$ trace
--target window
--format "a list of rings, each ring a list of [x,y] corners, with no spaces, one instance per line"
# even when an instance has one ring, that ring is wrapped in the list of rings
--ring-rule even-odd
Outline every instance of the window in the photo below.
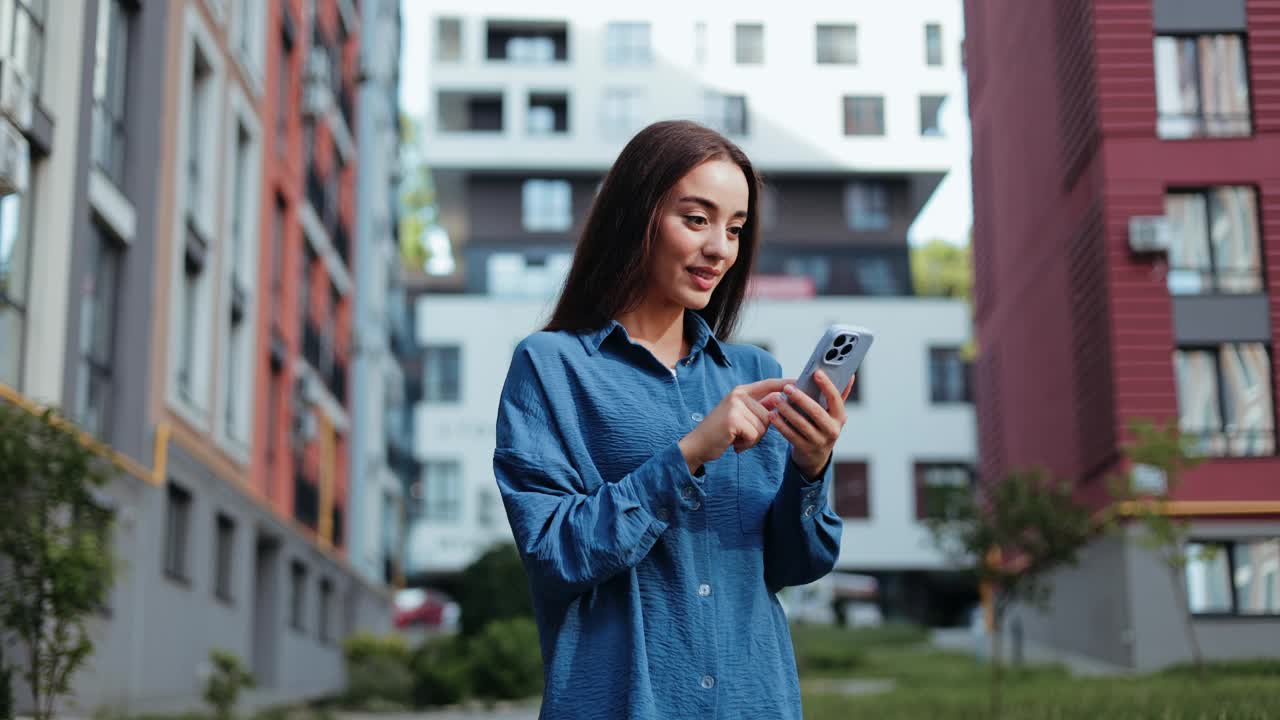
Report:
[[[190,71],[190,104],[186,111],[188,128],[186,170],[187,177],[186,200],[187,213],[198,220],[203,220],[203,212],[207,202],[205,148],[207,139],[205,126],[214,111],[212,100],[214,92],[213,69],[198,44],[193,43],[193,59]]]
[[[844,135],[849,136],[885,136],[884,108],[884,98],[880,96],[845,96],[843,100],[844,106]]]
[[[571,186],[567,180],[554,180],[530,179],[524,181],[522,192],[522,219],[524,230],[531,232],[564,232],[569,230],[573,222],[571,207]]]
[[[608,137],[628,137],[640,129],[642,121],[643,90],[628,88],[612,88],[605,90],[602,100],[602,132]]]
[[[816,44],[817,56],[816,60],[818,64],[857,64],[857,26],[852,24],[844,25],[821,24],[816,26]]]
[[[217,513],[215,522],[214,558],[214,596],[227,603],[231,603],[233,599],[233,565],[235,554],[235,535],[236,523],[231,517],[222,513]]]
[[[1154,41],[1157,118],[1157,136],[1166,139],[1180,139],[1196,137],[1226,137],[1247,136],[1252,132],[1248,80],[1243,37],[1239,35],[1216,34],[1192,36],[1157,36]]]
[[[567,275],[572,262],[572,255],[568,253],[554,253],[536,256],[519,253],[494,253],[487,258],[485,292],[492,297],[550,299],[558,293]]]
[[[697,21],[694,26],[694,60],[695,64],[700,66],[706,64],[707,52],[707,25],[705,21]]]
[[[648,65],[652,60],[650,41],[650,24],[646,22],[610,22],[606,27],[605,43],[606,55],[606,63],[610,65]]]
[[[228,438],[247,445],[250,421],[247,404],[252,387],[243,380],[250,375],[249,343],[250,325],[248,314],[252,284],[250,250],[257,248],[256,231],[257,225],[255,195],[257,180],[253,173],[257,166],[253,140],[244,126],[237,124],[232,170],[234,183],[231,192],[230,246],[229,250],[230,286],[228,313],[229,335],[224,357],[225,377],[224,428]]]
[[[424,349],[423,359],[425,376],[424,389],[424,403],[457,403],[460,398],[460,348],[455,345],[446,346],[440,345],[426,345]]]
[[[960,349],[952,347],[935,347],[929,349],[929,374],[931,402],[936,404],[943,403],[967,403],[972,401],[970,386],[970,365],[962,358]]]
[[[188,582],[188,551],[192,497],[188,491],[170,481],[167,488],[166,526],[164,552],[164,570],[166,575],[184,583]]]
[[[125,158],[125,103],[127,46],[130,16],[122,0],[111,0],[99,5],[93,88],[93,127],[92,150],[95,165],[119,186],[123,186]]]
[[[920,100],[920,136],[933,137],[942,136],[943,132],[940,123],[940,111],[947,96],[929,95],[921,95]]]
[[[972,491],[975,477],[971,466],[965,463],[953,462],[916,462],[914,466],[914,475],[916,499],[916,518],[921,520],[942,517],[951,503],[954,497],[966,495]]]
[[[868,463],[861,461],[836,461],[833,468],[834,478],[835,511],[840,517],[848,519],[869,519],[869,488]]]
[[[260,47],[261,25],[260,14],[265,7],[257,0],[235,0],[231,25],[231,45],[239,60],[250,73],[257,77],[261,67]]]
[[[460,463],[455,460],[437,461],[424,461],[422,472],[422,480],[424,487],[422,494],[423,502],[422,516],[425,520],[452,523],[458,522],[461,518],[462,482]]]
[[[480,490],[477,494],[476,498],[477,502],[477,522],[480,527],[485,528],[490,528],[496,525],[496,511],[499,505],[498,500],[492,492],[488,490]]]
[[[1170,228],[1168,286],[1171,294],[1229,294],[1258,293],[1263,291],[1259,220],[1255,191],[1251,187],[1225,186],[1201,191],[1171,192],[1165,197],[1165,212]]]
[[[6,66],[11,59],[14,69],[36,99],[40,98],[42,87],[46,10],[48,0],[6,0],[0,3],[0,15],[4,16],[0,23],[0,32],[4,37],[0,39],[0,55],[6,56]]]
[[[743,136],[748,134],[748,117],[746,97],[742,95],[728,95],[708,90],[705,97],[706,103],[707,125],[727,135]]]
[[[333,584],[327,577],[319,582],[319,596],[317,624],[319,640],[323,643],[329,643],[333,640],[331,625]]]
[[[1184,573],[1191,613],[1248,616],[1280,615],[1280,537],[1231,541],[1201,541],[1189,543],[1184,547],[1188,561]]]
[[[281,23],[282,29],[279,47],[276,107],[276,153],[282,156],[288,153],[288,133],[290,116],[295,107],[293,100],[293,72],[292,68],[293,46],[293,22],[286,4],[281,4],[282,19]]]
[[[568,61],[568,24],[564,22],[489,20],[486,24],[486,59],[525,64],[562,63]]]
[[[81,354],[76,400],[77,404],[76,418],[84,430],[103,441],[109,441],[105,434],[111,429],[109,422],[113,381],[113,358],[118,280],[122,254],[115,240],[96,223],[90,223],[94,254],[81,287],[80,332],[79,342]]]
[[[1266,346],[1260,343],[1231,343],[1216,347],[1179,349],[1174,352],[1174,360],[1180,424],[1182,430],[1196,438],[1198,452],[1208,456],[1250,456],[1269,455],[1275,452],[1274,414],[1272,405],[1271,366]]]
[[[438,129],[443,132],[499,132],[503,131],[504,101],[502,93],[487,91],[440,91],[438,95],[437,110]]]
[[[437,18],[437,33],[436,60],[443,62],[458,62],[462,60],[462,45],[461,18]]]
[[[531,93],[529,97],[528,113],[526,121],[526,132],[531,135],[539,135],[566,134],[568,130],[569,104],[567,95],[563,93]]]
[[[927,66],[936,67],[943,65],[942,40],[942,29],[940,24],[936,23],[929,23],[925,25],[925,61]]]
[[[859,258],[853,265],[853,271],[857,281],[859,294],[875,296],[886,296],[903,294],[903,287],[894,271],[891,261],[885,257],[872,256]]]
[[[307,568],[301,561],[293,560],[290,567],[290,602],[289,623],[292,628],[300,632],[304,631],[305,594],[307,578]]]
[[[0,199],[0,382],[21,388],[20,377],[25,331],[28,266],[31,243],[31,225],[30,210],[33,206],[31,189],[24,193],[9,194]]]
[[[735,27],[735,63],[740,64],[762,64],[764,60],[764,25],[757,23],[737,23]]]
[[[845,189],[845,217],[850,230],[863,231],[887,230],[890,226],[889,190],[883,183],[860,181],[849,183]]]

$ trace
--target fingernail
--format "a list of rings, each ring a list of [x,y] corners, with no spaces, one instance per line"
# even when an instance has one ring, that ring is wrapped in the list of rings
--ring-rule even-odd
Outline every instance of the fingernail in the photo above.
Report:
[[[786,394],[791,394],[795,389],[794,385],[790,384],[787,384],[784,388],[784,392],[788,393]]]

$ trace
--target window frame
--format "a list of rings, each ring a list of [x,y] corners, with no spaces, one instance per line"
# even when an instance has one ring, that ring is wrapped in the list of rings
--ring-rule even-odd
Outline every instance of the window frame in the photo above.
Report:
[[[165,530],[162,563],[164,576],[170,580],[189,589],[191,584],[190,569],[190,543],[194,501],[193,494],[186,488],[170,480],[166,485]]]
[[[842,95],[842,135],[847,138],[879,138],[887,136],[886,110],[886,99],[884,95]],[[878,127],[865,131],[860,131],[855,127],[858,114],[855,109],[860,102],[869,102],[875,104]]]
[[[1209,266],[1206,271],[1188,266],[1167,265],[1166,273],[1189,271],[1201,273],[1207,272],[1210,286],[1207,291],[1193,292],[1175,292],[1171,290],[1169,295],[1179,297],[1243,297],[1266,294],[1268,286],[1268,278],[1265,247],[1265,239],[1259,187],[1253,184],[1241,184],[1193,186],[1170,186],[1165,189],[1163,199],[1166,204],[1171,196],[1196,196],[1204,202],[1205,225],[1202,229],[1205,237],[1209,260]],[[1223,292],[1222,280],[1219,276],[1219,259],[1212,232],[1215,218],[1213,196],[1216,190],[1246,190],[1250,193],[1253,206],[1253,223],[1258,261],[1258,290],[1243,292]]]
[[[816,23],[815,28],[815,65],[855,66],[859,64],[859,41],[858,25],[854,23]],[[837,41],[841,31],[852,31],[852,60],[839,60],[840,52],[832,52],[841,46]],[[824,48],[830,51],[824,56]],[[826,41],[824,45],[824,30],[826,34]]]
[[[423,461],[421,465],[421,475],[422,489],[420,503],[420,511],[417,516],[419,520],[429,523],[449,525],[458,525],[464,523],[464,498],[466,487],[462,461],[456,458],[431,458]],[[442,478],[451,481],[451,491],[442,493],[433,493],[433,488]],[[443,496],[449,500],[444,510],[434,508],[430,500]],[[432,473],[432,469],[438,472],[442,468],[450,468],[450,473]]]
[[[931,512],[927,490],[940,485],[929,484],[926,479],[930,470],[962,470],[968,475],[966,490],[971,493],[976,489],[977,481],[976,467],[972,461],[952,459],[915,459],[912,464],[915,499],[914,508],[914,519],[921,522],[942,517],[941,513]]]
[[[456,405],[462,401],[462,345],[458,343],[427,343],[422,346],[424,375],[423,394],[423,403],[430,405]],[[426,368],[432,366],[432,356],[437,353],[452,353],[455,369],[453,373],[455,381],[452,394],[444,391],[438,394],[432,394],[433,386],[428,377]],[[447,387],[442,379],[441,388]]]
[[[747,65],[763,65],[766,61],[766,49],[765,26],[763,22],[735,22],[734,27],[734,64],[738,66]]]
[[[1277,440],[1278,434],[1275,397],[1274,370],[1274,353],[1271,346],[1264,342],[1244,341],[1213,344],[1189,344],[1175,346],[1173,362],[1174,368],[1175,400],[1178,404],[1179,428],[1183,434],[1193,435],[1199,443],[1203,437],[1210,441],[1220,438],[1226,450],[1219,454],[1204,452],[1200,456],[1215,460],[1234,459],[1245,460],[1280,456],[1280,444]],[[1228,419],[1226,410],[1228,406],[1223,367],[1221,354],[1228,345],[1260,345],[1267,358],[1266,376],[1271,392],[1267,399],[1271,406],[1270,416],[1272,425],[1270,434],[1271,452],[1262,454],[1233,454],[1230,450],[1232,439],[1227,430]],[[1181,390],[1177,369],[1177,354],[1189,352],[1207,352],[1212,360],[1215,388],[1215,396],[1220,427],[1213,430],[1189,430],[1181,428]]]
[[[1256,101],[1251,72],[1248,32],[1205,32],[1157,32],[1152,35],[1152,67],[1156,98],[1155,138],[1162,141],[1181,141],[1202,139],[1248,139],[1256,136],[1258,132],[1255,109]],[[1195,45],[1195,85],[1197,101],[1197,112],[1193,117],[1198,123],[1197,129],[1186,136],[1161,134],[1160,125],[1162,115],[1159,105],[1160,64],[1156,55],[1156,44],[1163,38],[1183,41],[1216,36],[1226,36],[1238,38],[1241,50],[1242,69],[1247,97],[1247,116],[1243,119],[1248,125],[1248,132],[1232,134],[1212,134],[1204,127],[1208,119],[1204,106],[1203,58],[1197,41]]]
[[[21,292],[11,294],[8,290],[9,282],[0,286],[0,311],[12,313],[18,317],[18,337],[14,346],[16,353],[14,385],[21,389],[24,385],[26,339],[29,319],[28,315],[32,259],[34,244],[34,222],[31,216],[36,205],[35,189],[32,184],[24,193],[16,193],[0,198],[0,237],[4,232],[4,203],[13,202],[17,207],[18,223],[14,232],[10,258],[15,254],[20,255],[22,267],[16,269],[21,276],[14,282]]]
[[[927,368],[930,405],[965,405],[973,403],[973,364],[964,360],[962,354],[964,348],[960,345],[928,345],[927,350],[928,363]],[[939,357],[944,353],[952,353],[961,364],[964,372],[964,391],[962,399],[953,399],[941,397],[938,389],[934,384],[934,375],[935,359]]]
[[[924,28],[924,38],[925,66],[933,68],[945,66],[945,57],[943,39],[943,28],[941,22],[926,22]],[[930,32],[936,29],[936,45],[932,44]],[[933,53],[936,47],[936,55]]]
[[[947,100],[947,95],[923,93],[919,95],[919,118],[920,124],[919,131],[920,137],[929,138],[942,138],[946,136],[942,126],[941,111]],[[937,105],[932,114],[933,128],[926,127],[926,102],[936,101]]]
[[[212,592],[215,598],[224,604],[230,606],[234,605],[234,563],[236,547],[237,523],[231,515],[220,511],[215,514],[213,550],[214,554]]]
[[[1181,579],[1185,591],[1188,595],[1188,608],[1193,619],[1222,619],[1251,621],[1280,619],[1280,610],[1269,612],[1245,613],[1240,610],[1240,595],[1236,580],[1237,566],[1235,549],[1238,545],[1259,542],[1280,542],[1280,536],[1237,537],[1229,538],[1193,535],[1182,548],[1185,553],[1188,545],[1213,546],[1225,554],[1227,565],[1227,586],[1230,596],[1231,609],[1227,611],[1200,611],[1190,610],[1190,598],[1186,572],[1191,566],[1190,557]]]
[[[128,103],[128,55],[135,13],[124,0],[102,0],[98,7],[98,22],[95,39],[95,62],[92,81],[92,132],[91,151],[93,164],[120,189],[124,186],[124,176],[128,155],[127,135]]]
[[[610,21],[605,25],[604,42],[604,65],[614,67],[635,67],[652,65],[654,61],[652,29],[652,23],[648,21]]]
[[[870,521],[873,517],[871,493],[871,470],[872,464],[868,458],[842,458],[832,460],[832,495],[831,502],[832,510],[843,520]],[[846,515],[842,511],[849,500],[846,500],[845,483],[841,483],[841,467],[860,468],[862,485],[861,500],[861,514]]]

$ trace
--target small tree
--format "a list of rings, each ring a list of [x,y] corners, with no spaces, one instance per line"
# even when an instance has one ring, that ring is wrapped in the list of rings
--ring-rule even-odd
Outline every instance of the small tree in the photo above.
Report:
[[[947,494],[937,517],[927,521],[936,544],[943,553],[961,562],[974,562],[978,579],[992,590],[992,653],[991,718],[1000,715],[1002,672],[1002,628],[1008,610],[1017,602],[1045,608],[1051,599],[1051,587],[1047,580],[1048,573],[1056,568],[1077,563],[1077,554],[1092,535],[1093,524],[1088,509],[1076,501],[1071,484],[1052,478],[1039,470],[1018,471],[986,488],[981,497],[965,493]]]
[[[1145,530],[1138,540],[1139,544],[1157,555],[1168,573],[1183,621],[1186,636],[1199,679],[1203,682],[1206,677],[1202,652],[1194,626],[1184,574],[1187,563],[1192,559],[1211,560],[1214,552],[1206,547],[1194,555],[1186,548],[1190,530],[1189,522],[1173,517],[1169,511],[1169,502],[1181,483],[1185,472],[1201,462],[1194,452],[1194,439],[1184,435],[1175,422],[1160,425],[1148,419],[1135,419],[1128,424],[1134,440],[1125,444],[1125,453],[1130,463],[1130,471],[1112,478],[1110,486],[1112,496],[1120,505],[1112,510],[1123,528],[1123,518],[1129,517]],[[1155,475],[1159,484],[1135,482],[1137,472],[1146,472]]]
[[[26,660],[22,675],[29,685],[36,719],[52,718],[57,698],[69,692],[71,678],[92,653],[93,645],[86,628],[86,618],[105,605],[113,577],[114,564],[109,543],[112,514],[95,499],[96,491],[106,484],[114,471],[108,463],[81,442],[76,430],[49,410],[38,415],[0,401],[0,497],[5,505],[6,519],[0,525],[0,626],[19,641]]]
[[[204,691],[204,699],[213,709],[216,720],[231,720],[234,716],[234,709],[238,701],[242,688],[252,688],[255,684],[254,676],[246,670],[238,657],[229,651],[214,648],[209,653],[210,671]]]
[[[463,571],[458,593],[457,600],[462,609],[461,634],[469,638],[479,634],[489,622],[519,617],[533,618],[532,598],[524,568],[514,544],[506,543],[493,546]]]

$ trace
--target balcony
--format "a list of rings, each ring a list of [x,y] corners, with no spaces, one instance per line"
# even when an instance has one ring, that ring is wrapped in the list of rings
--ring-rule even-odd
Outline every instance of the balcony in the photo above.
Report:
[[[344,82],[338,96],[339,100],[339,106],[342,117],[347,127],[353,135],[355,131],[354,118],[354,92],[348,84]]]
[[[322,367],[321,363],[322,353],[322,338],[318,330],[312,322],[308,321],[304,321],[303,340],[303,358],[312,368],[318,370]]]
[[[486,28],[486,60],[525,64],[541,64],[564,63],[568,61],[568,24],[563,22],[489,21]]]
[[[330,391],[340,404],[346,405],[346,395],[347,369],[344,363],[334,358],[326,377],[326,384]]]
[[[457,91],[447,90],[438,92],[437,99],[437,127],[439,131],[449,133],[500,133],[503,129],[503,95],[499,92],[473,91]]]
[[[306,184],[306,197],[317,217],[323,222],[329,213],[328,196],[324,181],[316,171],[314,167],[309,167],[307,171]]]

